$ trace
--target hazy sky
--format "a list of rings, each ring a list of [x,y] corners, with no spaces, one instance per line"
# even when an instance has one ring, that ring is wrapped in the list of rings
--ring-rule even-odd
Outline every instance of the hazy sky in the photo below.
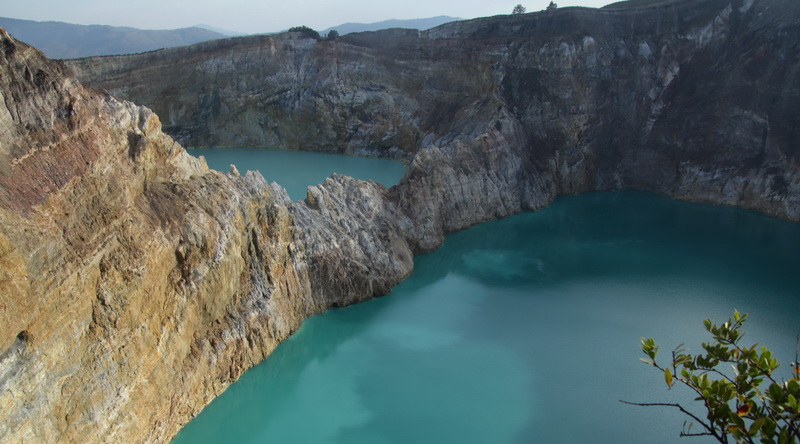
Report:
[[[509,13],[519,2],[530,12],[544,9],[551,0],[536,0],[499,2],[495,0],[373,0],[184,0],[0,0],[0,16],[37,21],[58,21],[80,24],[97,24],[134,27],[142,29],[172,29],[202,24],[245,33],[258,33],[284,30],[292,26],[305,25],[320,30],[348,22],[368,23],[392,19],[412,19],[445,15],[464,18],[471,18]],[[599,7],[616,0],[557,0],[558,6],[580,6]]]

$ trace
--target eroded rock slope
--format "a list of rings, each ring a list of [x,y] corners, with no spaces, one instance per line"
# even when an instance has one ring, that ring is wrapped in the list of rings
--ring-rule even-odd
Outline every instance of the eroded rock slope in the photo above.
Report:
[[[411,249],[395,227],[398,220],[380,197],[387,191],[379,185],[340,178],[314,190],[313,205],[291,203],[282,187],[267,184],[260,175],[224,175],[210,170],[160,131],[159,118],[148,109],[83,87],[58,64],[0,30],[0,275],[0,442],[164,442],[243,371],[262,360],[307,317],[335,305],[344,305],[385,293],[412,270]],[[373,234],[367,227],[384,227]]]
[[[253,145],[413,158],[418,152],[428,159],[439,156],[449,168],[462,169],[460,153],[478,163],[456,181],[471,183],[466,190],[480,201],[477,220],[537,206],[557,194],[623,188],[647,190],[681,198],[746,207],[793,220],[800,218],[798,166],[800,131],[800,4],[792,0],[676,0],[622,4],[606,9],[571,8],[450,23],[428,31],[394,30],[348,35],[332,41],[315,41],[296,34],[239,38],[131,56],[91,58],[69,62],[81,80],[152,108],[166,121],[165,131],[193,146]],[[441,196],[445,226],[457,228],[467,223],[448,223],[459,196]],[[432,167],[423,165],[411,172],[419,180]],[[449,193],[453,186],[434,187],[430,193]],[[432,206],[427,196],[414,205]]]

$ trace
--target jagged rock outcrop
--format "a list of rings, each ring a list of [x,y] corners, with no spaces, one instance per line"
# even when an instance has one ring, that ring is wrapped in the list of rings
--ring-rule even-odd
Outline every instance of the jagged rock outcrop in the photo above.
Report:
[[[0,442],[163,442],[246,369],[261,361],[309,315],[385,293],[412,270],[411,251],[378,197],[387,191],[380,185],[340,178],[314,190],[313,206],[291,202],[283,189],[254,174],[243,177],[213,172],[161,132],[159,118],[149,110],[82,87],[74,78],[64,75],[64,67],[0,30],[0,237]],[[368,232],[368,226],[382,227],[380,231]]]
[[[800,131],[800,58],[796,47],[800,38],[800,4],[791,0],[679,0],[615,5],[607,9],[572,8],[446,24],[428,31],[396,30],[348,35],[332,41],[316,41],[293,34],[240,38],[132,56],[83,59],[69,62],[81,80],[152,108],[167,121],[166,131],[190,145],[255,145],[411,158],[421,151],[456,169],[461,159],[452,152],[487,153],[487,146],[515,159],[502,161],[511,171],[492,169],[479,179],[474,168],[458,183],[470,182],[474,194],[503,192],[478,206],[473,199],[474,222],[526,208],[534,208],[559,193],[626,188],[654,191],[674,197],[746,207],[793,220],[800,219],[798,166]],[[450,209],[437,218],[454,218]],[[411,175],[427,174],[425,165]]]
[[[283,189],[256,176],[214,173],[161,132],[159,118],[149,110],[84,87],[34,49],[0,33],[0,351],[0,441],[163,442],[225,386],[265,356],[309,315],[385,293],[412,270],[411,254],[436,248],[446,232],[549,203],[557,194],[623,188],[650,190],[675,197],[741,206],[800,221],[798,161],[800,5],[790,0],[680,0],[639,8],[596,10],[572,8],[522,16],[489,18],[447,25],[427,32],[393,31],[349,35],[333,41],[317,42],[292,35],[243,38],[133,56],[83,60],[69,64],[86,82],[154,107],[172,133],[193,144],[276,144],[284,147],[403,156],[411,160],[407,176],[393,189],[336,175],[310,190],[305,202],[290,202]]]

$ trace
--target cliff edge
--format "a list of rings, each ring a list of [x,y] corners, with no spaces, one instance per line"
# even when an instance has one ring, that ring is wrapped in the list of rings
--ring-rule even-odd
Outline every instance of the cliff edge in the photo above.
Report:
[[[140,55],[54,62],[0,30],[0,367],[0,441],[122,442],[164,442],[243,371],[262,360],[309,315],[383,294],[412,271],[414,254],[438,247],[445,233],[523,210],[543,207],[559,194],[628,188],[652,191],[675,197],[750,208],[795,221],[800,220],[798,161],[800,121],[800,5],[791,0],[685,0],[606,10],[577,8],[448,24],[425,32],[396,30],[351,35],[322,43],[292,34],[225,40]],[[283,189],[258,175],[212,172],[161,131],[161,121],[151,110],[114,97],[118,95],[154,107],[172,134],[195,144],[237,144],[250,140],[286,147],[405,157],[410,163],[405,179],[391,189],[339,175],[309,189],[306,201],[290,202]],[[84,81],[115,95],[82,86],[68,71],[75,70]]]
[[[379,237],[357,233],[386,223],[392,212],[371,202],[387,190],[373,183],[358,183],[337,194],[337,181],[316,190],[314,206],[292,204],[284,190],[253,173],[245,177],[215,173],[161,132],[159,118],[148,109],[81,86],[63,67],[0,30],[0,285],[0,442],[167,442],[193,415],[250,367],[263,360],[277,344],[298,328],[304,318],[327,309],[383,294],[412,270],[411,250],[393,227]]]
[[[674,197],[750,208],[796,221],[800,218],[798,168],[800,129],[800,60],[796,46],[800,38],[800,4],[790,0],[676,0],[657,2],[622,2],[605,9],[573,8],[449,23],[427,31],[395,30],[350,34],[335,40],[316,41],[295,33],[237,38],[131,56],[90,58],[68,62],[82,81],[152,108],[166,120],[165,130],[190,146],[261,146],[399,157],[409,160],[491,141],[508,145],[517,160],[508,163],[518,177],[491,170],[516,191],[496,198],[518,209],[538,207],[543,186],[550,195],[625,188],[651,191]],[[494,206],[479,211],[489,217],[507,212]],[[458,156],[448,156],[445,164],[458,165]],[[423,167],[411,175],[426,174]]]

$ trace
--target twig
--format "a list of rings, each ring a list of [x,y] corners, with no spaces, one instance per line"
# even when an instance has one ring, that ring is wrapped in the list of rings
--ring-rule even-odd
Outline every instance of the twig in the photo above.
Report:
[[[621,403],[632,405],[650,407],[648,406],[673,407],[678,409],[683,413],[695,420],[702,427],[707,430],[707,432],[696,434],[685,434],[681,431],[681,436],[714,436],[719,442],[726,444],[727,440],[723,432],[723,435],[719,435],[713,427],[708,425],[692,413],[687,410],[679,404],[671,403],[638,403],[619,400]]]

